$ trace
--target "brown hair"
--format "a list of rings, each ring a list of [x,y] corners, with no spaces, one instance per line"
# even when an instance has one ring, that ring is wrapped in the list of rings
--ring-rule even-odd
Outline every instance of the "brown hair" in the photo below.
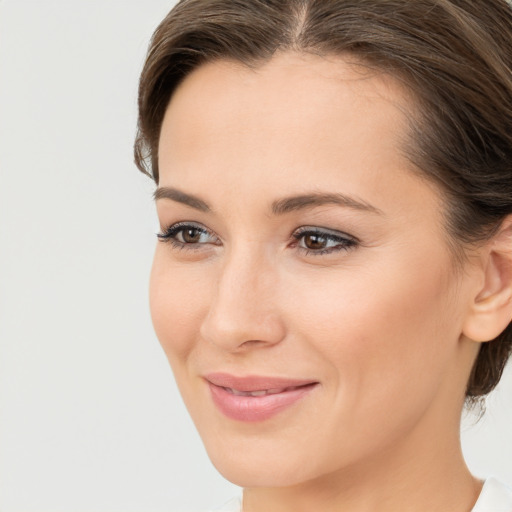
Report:
[[[494,234],[506,216],[512,213],[512,10],[505,0],[183,0],[165,18],[154,33],[140,81],[138,132],[134,147],[136,165],[158,183],[158,141],[165,110],[176,87],[189,73],[203,63],[217,59],[233,60],[252,66],[267,61],[277,51],[295,51],[326,55],[351,54],[361,62],[393,75],[405,82],[416,97],[420,111],[411,122],[412,143],[407,150],[408,156],[424,175],[439,184],[447,197],[447,226],[458,252],[466,245],[485,240]],[[493,341],[482,344],[467,387],[466,395],[469,400],[485,395],[497,385],[512,350],[512,323]]]

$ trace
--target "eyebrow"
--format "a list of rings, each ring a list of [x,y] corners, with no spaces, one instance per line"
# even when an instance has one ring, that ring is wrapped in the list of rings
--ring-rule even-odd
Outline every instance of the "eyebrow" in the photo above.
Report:
[[[275,201],[272,205],[272,213],[275,215],[282,215],[293,211],[331,204],[346,207],[357,210],[383,215],[382,211],[376,207],[362,200],[339,193],[313,193],[289,197]]]
[[[277,216],[286,214],[295,211],[326,205],[337,205],[361,211],[382,215],[382,211],[374,206],[362,200],[339,193],[323,193],[312,193],[287,197],[274,201],[271,207],[272,214]],[[208,203],[198,197],[170,187],[158,187],[154,194],[154,200],[165,199],[169,199],[185,205],[203,212],[211,212],[212,210]]]
[[[210,206],[203,200],[197,197],[183,192],[177,189],[169,187],[158,187],[154,193],[154,197],[155,201],[161,199],[169,199],[174,201],[188,206],[195,209],[199,210],[203,212],[211,212]]]

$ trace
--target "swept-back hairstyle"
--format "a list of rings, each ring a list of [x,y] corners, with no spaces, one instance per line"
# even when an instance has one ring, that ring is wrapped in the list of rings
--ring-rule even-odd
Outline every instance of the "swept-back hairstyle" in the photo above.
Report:
[[[407,155],[422,175],[438,184],[446,197],[446,225],[454,252],[460,257],[468,245],[486,240],[496,232],[507,215],[512,214],[512,10],[506,0],[182,0],[165,18],[154,33],[140,80],[138,131],[134,149],[136,165],[158,183],[158,141],[165,110],[176,87],[188,74],[203,63],[224,59],[240,62],[248,66],[258,66],[269,60],[278,50],[317,54],[349,56],[377,70],[393,75],[407,86],[416,100],[417,110],[410,121],[410,143],[406,149]],[[466,396],[470,401],[486,394],[497,384],[512,350],[512,324],[495,340],[482,344],[467,387]]]

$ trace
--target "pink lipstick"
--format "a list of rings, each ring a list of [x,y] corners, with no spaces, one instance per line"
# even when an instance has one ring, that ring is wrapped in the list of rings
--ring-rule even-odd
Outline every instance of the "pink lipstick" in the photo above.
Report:
[[[310,393],[316,386],[318,382],[300,379],[292,379],[277,377],[254,376],[238,377],[224,373],[214,373],[204,376],[209,386],[213,402],[224,415],[237,421],[254,422],[267,420],[300,400]]]

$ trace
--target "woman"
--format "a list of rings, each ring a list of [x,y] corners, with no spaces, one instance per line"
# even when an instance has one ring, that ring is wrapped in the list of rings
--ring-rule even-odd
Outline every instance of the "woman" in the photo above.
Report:
[[[512,511],[512,492],[492,479],[483,484],[469,473],[460,450],[459,425],[464,402],[474,402],[496,386],[512,348],[512,13],[505,0],[332,0],[183,0],[155,31],[141,79],[139,101],[139,132],[135,147],[138,168],[152,176],[158,186],[155,196],[161,228],[152,271],[150,301],[155,330],[172,366],[181,393],[214,464],[225,477],[244,488],[243,512],[300,511]]]

